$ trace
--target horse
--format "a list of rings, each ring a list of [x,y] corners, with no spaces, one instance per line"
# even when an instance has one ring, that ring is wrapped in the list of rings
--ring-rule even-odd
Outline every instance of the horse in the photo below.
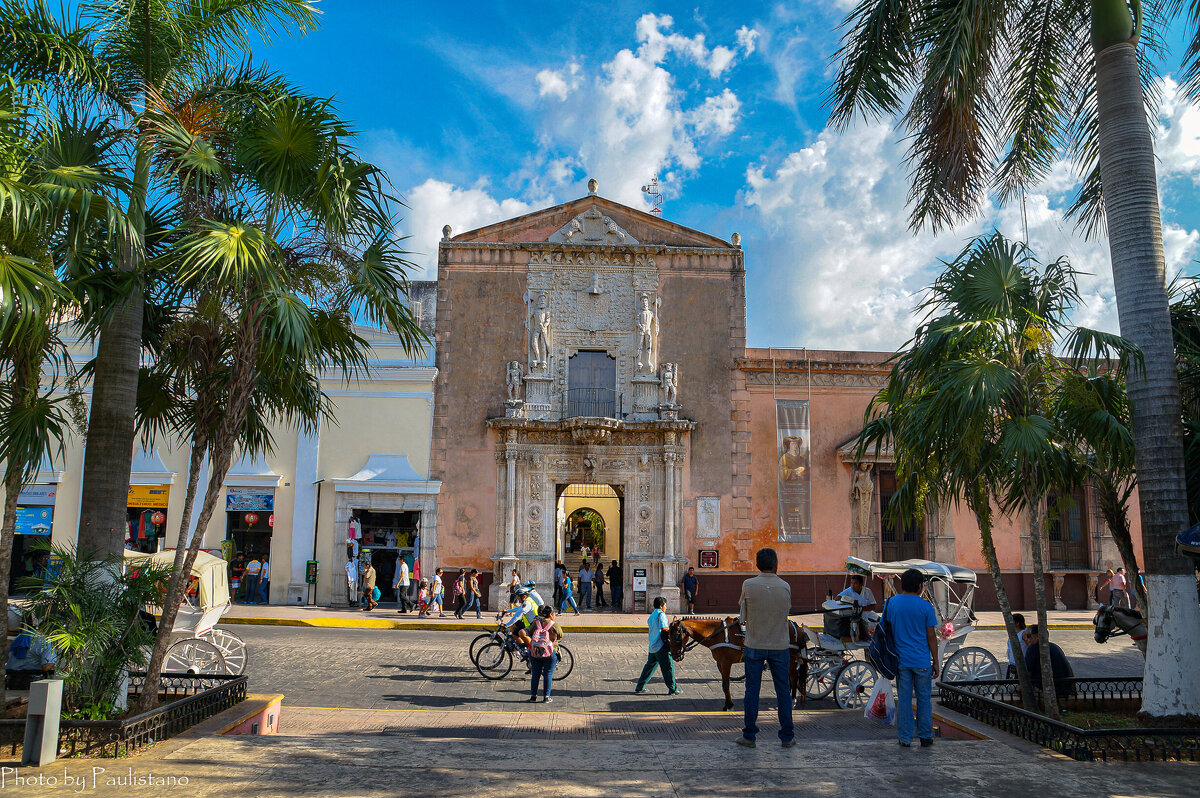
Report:
[[[1094,636],[1097,643],[1103,644],[1111,638],[1124,634],[1129,634],[1134,644],[1145,657],[1146,652],[1147,628],[1140,611],[1112,605],[1102,605],[1093,619],[1095,630]]]
[[[709,648],[721,674],[725,700],[723,711],[731,710],[734,705],[730,689],[731,669],[734,664],[743,661],[744,633],[738,618],[728,617],[723,620],[691,618],[673,620],[669,625],[668,638],[670,654],[676,662],[682,661],[686,652],[699,645]],[[789,620],[790,653],[789,676],[790,689],[793,707],[802,705],[806,698],[804,689],[807,678],[808,663],[805,651],[807,640],[795,622]]]

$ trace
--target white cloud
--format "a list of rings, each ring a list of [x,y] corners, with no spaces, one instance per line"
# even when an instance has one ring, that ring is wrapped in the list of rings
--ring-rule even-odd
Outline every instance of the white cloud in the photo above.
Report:
[[[686,117],[697,135],[702,136],[713,134],[726,137],[735,129],[741,105],[734,93],[727,88],[719,95],[708,97],[702,105],[689,112]]]
[[[1027,192],[1024,222],[1019,202],[1002,209],[987,207],[979,220],[938,235],[923,233],[914,236],[908,228],[907,182],[903,147],[890,124],[862,124],[841,133],[825,129],[812,144],[772,163],[760,162],[748,167],[742,201],[755,213],[767,236],[763,242],[747,240],[749,272],[762,271],[750,284],[752,312],[770,314],[758,325],[775,345],[891,350],[905,343],[916,325],[912,312],[920,294],[940,270],[939,260],[955,256],[969,238],[996,228],[1013,240],[1022,238],[1025,220],[1031,249],[1043,263],[1064,255],[1078,271],[1082,303],[1073,316],[1075,323],[1116,332],[1118,325],[1107,240],[1084,240],[1063,212],[1076,185],[1068,164],[1056,163],[1043,183]],[[1171,143],[1160,151],[1166,174],[1200,175],[1200,158],[1193,160],[1190,142],[1200,141],[1200,116],[1172,107],[1158,137]],[[1200,234],[1166,218],[1163,236],[1169,275],[1186,266],[1200,250]]]
[[[638,55],[655,64],[663,62],[670,53],[682,54],[699,66],[707,70],[712,78],[718,78],[733,62],[737,52],[721,44],[711,49],[706,46],[704,34],[700,33],[690,37],[677,33],[667,33],[673,27],[674,21],[670,15],[657,15],[648,12],[638,19],[635,30],[639,46]],[[749,37],[749,47],[742,46],[747,55],[753,50],[753,37]],[[740,47],[745,37],[740,29],[737,34]]]
[[[755,51],[759,34],[757,30],[742,26],[736,32],[736,36],[738,45],[743,51],[746,56],[750,55]]]
[[[514,198],[495,199],[482,184],[467,189],[430,178],[410,190],[405,197],[411,211],[401,226],[410,237],[404,244],[413,253],[412,260],[425,270],[424,280],[436,275],[436,254],[443,226],[449,224],[456,235],[481,226],[527,213],[533,208],[525,202]]]
[[[543,69],[536,74],[535,78],[538,88],[538,93],[540,97],[550,96],[562,100],[566,100],[567,96],[578,87],[578,75],[580,68],[579,63],[571,63],[568,67],[562,70]]]

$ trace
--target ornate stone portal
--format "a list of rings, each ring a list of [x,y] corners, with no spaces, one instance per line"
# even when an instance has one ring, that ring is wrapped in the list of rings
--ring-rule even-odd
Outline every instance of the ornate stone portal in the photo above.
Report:
[[[557,499],[561,487],[574,483],[608,484],[621,499],[621,558],[626,581],[625,602],[628,608],[633,598],[629,585],[635,569],[646,568],[647,600],[662,594],[673,608],[678,606],[678,577],[683,562],[683,474],[693,422],[680,418],[677,364],[665,364],[659,375],[659,278],[654,258],[612,220],[593,208],[572,220],[545,243],[529,245],[526,287],[527,372],[518,360],[506,363],[506,417],[487,420],[497,435],[497,515],[494,602],[513,567],[550,593],[558,536]],[[611,401],[573,402],[569,393],[571,358],[581,351],[606,353],[613,361],[613,386],[583,389],[611,396]],[[519,399],[517,379],[524,380],[524,400]]]

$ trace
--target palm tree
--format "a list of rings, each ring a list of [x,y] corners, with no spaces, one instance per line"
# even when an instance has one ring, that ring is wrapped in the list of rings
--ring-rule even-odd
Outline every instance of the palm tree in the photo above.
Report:
[[[326,102],[272,86],[249,101],[214,103],[197,126],[197,97],[163,104],[148,122],[173,175],[183,214],[178,240],[166,255],[187,298],[167,342],[179,340],[180,367],[165,359],[159,377],[180,400],[160,415],[190,438],[193,446],[187,500],[176,557],[177,571],[169,589],[141,703],[146,708],[156,700],[156,683],[185,583],[238,444],[250,454],[270,448],[267,423],[313,424],[330,409],[319,387],[319,375],[331,372],[350,377],[366,368],[367,342],[353,331],[355,318],[390,327],[410,353],[426,342],[406,305],[405,255],[391,238],[395,222],[385,177],[375,166],[359,161],[349,145],[348,127]],[[195,538],[185,538],[202,455],[209,457],[208,488],[197,518]]]
[[[1134,348],[1120,337],[1068,325],[1068,315],[1078,299],[1074,271],[1063,258],[1041,267],[1025,247],[995,234],[977,239],[943,270],[920,307],[926,316],[913,339],[897,357],[888,385],[872,403],[872,421],[864,432],[863,447],[891,436],[896,453],[897,469],[904,482],[900,506],[912,511],[928,496],[936,501],[965,499],[979,521],[985,557],[1004,612],[1014,651],[1019,651],[992,538],[992,504],[1007,514],[1025,517],[1029,525],[1037,614],[1043,637],[1039,648],[1045,712],[1054,718],[1058,712],[1049,657],[1043,548],[1046,495],[1071,483],[1072,431],[1060,409],[1065,403],[1061,395],[1081,367],[1098,356],[1131,356]],[[1031,697],[1021,663],[1017,664],[1025,701]],[[1065,358],[1055,354],[1061,348],[1070,354]]]
[[[10,572],[18,497],[23,486],[33,477],[44,457],[62,449],[70,425],[85,414],[74,384],[72,364],[58,333],[78,309],[73,294],[55,275],[62,262],[76,260],[89,248],[123,230],[113,200],[122,183],[115,170],[112,153],[119,138],[104,119],[85,121],[65,115],[55,118],[32,98],[30,88],[8,80],[0,88],[0,460],[3,464],[4,511],[0,534],[0,617],[6,629]],[[7,645],[0,653],[0,668],[7,661]]]
[[[859,113],[878,118],[901,115],[910,137],[912,225],[936,228],[976,214],[989,189],[1004,203],[1044,176],[1060,155],[1070,156],[1084,180],[1071,212],[1090,232],[1107,227],[1121,331],[1144,353],[1144,367],[1131,373],[1128,385],[1138,470],[1144,555],[1151,606],[1142,711],[1156,716],[1200,714],[1200,685],[1186,665],[1200,657],[1200,610],[1195,601],[1191,562],[1174,552],[1174,539],[1187,523],[1179,394],[1172,352],[1152,136],[1147,118],[1138,47],[1157,43],[1157,18],[1147,19],[1141,0],[1035,0],[1017,4],[996,0],[862,0],[845,20],[839,72],[832,93],[832,120],[845,126]],[[1180,0],[1146,4],[1168,21],[1185,9],[1193,31],[1200,27],[1200,6]],[[1185,52],[1185,75],[1192,94],[1200,87],[1200,31]]]
[[[111,253],[115,267],[129,276],[126,294],[99,321],[99,341],[93,371],[91,406],[84,465],[78,541],[79,549],[111,554],[122,550],[128,483],[135,438],[135,401],[142,345],[147,200],[156,192],[153,143],[142,131],[149,98],[195,82],[204,72],[225,59],[242,57],[256,35],[267,37],[279,32],[304,31],[316,24],[315,0],[89,0],[78,4],[76,11],[56,13],[45,0],[21,0],[0,4],[0,67],[5,74],[45,84],[58,94],[79,98],[106,113],[120,117],[130,145],[125,165],[128,181],[124,205],[136,235]]]

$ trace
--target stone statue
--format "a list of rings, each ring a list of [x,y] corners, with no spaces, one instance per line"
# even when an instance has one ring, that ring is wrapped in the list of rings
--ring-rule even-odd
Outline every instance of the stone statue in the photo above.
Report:
[[[614,221],[605,217],[605,233],[609,243],[625,243],[626,235]]]
[[[667,363],[662,366],[661,382],[664,394],[664,403],[672,405],[677,404],[678,373],[678,364]]]
[[[564,241],[570,244],[577,235],[583,238],[584,232],[580,218],[575,218],[570,222],[564,235]]]
[[[520,361],[514,360],[507,363],[506,380],[509,401],[514,402],[519,401],[523,375]]]
[[[637,372],[645,374],[653,375],[656,369],[656,364],[659,324],[656,310],[651,308],[649,295],[643,292],[640,297],[640,307],[636,319],[638,339],[638,353]]]
[[[527,319],[527,327],[529,334],[529,355],[531,372],[540,371],[545,372],[548,368],[548,357],[550,326],[550,315],[547,309],[547,296],[543,293],[538,296],[536,307],[532,303],[532,299],[527,300],[531,307]]]
[[[870,518],[873,507],[872,502],[874,490],[874,482],[872,474],[872,465],[868,463],[860,463],[854,474],[851,490],[851,501],[854,514],[854,533],[865,536],[870,528]]]

